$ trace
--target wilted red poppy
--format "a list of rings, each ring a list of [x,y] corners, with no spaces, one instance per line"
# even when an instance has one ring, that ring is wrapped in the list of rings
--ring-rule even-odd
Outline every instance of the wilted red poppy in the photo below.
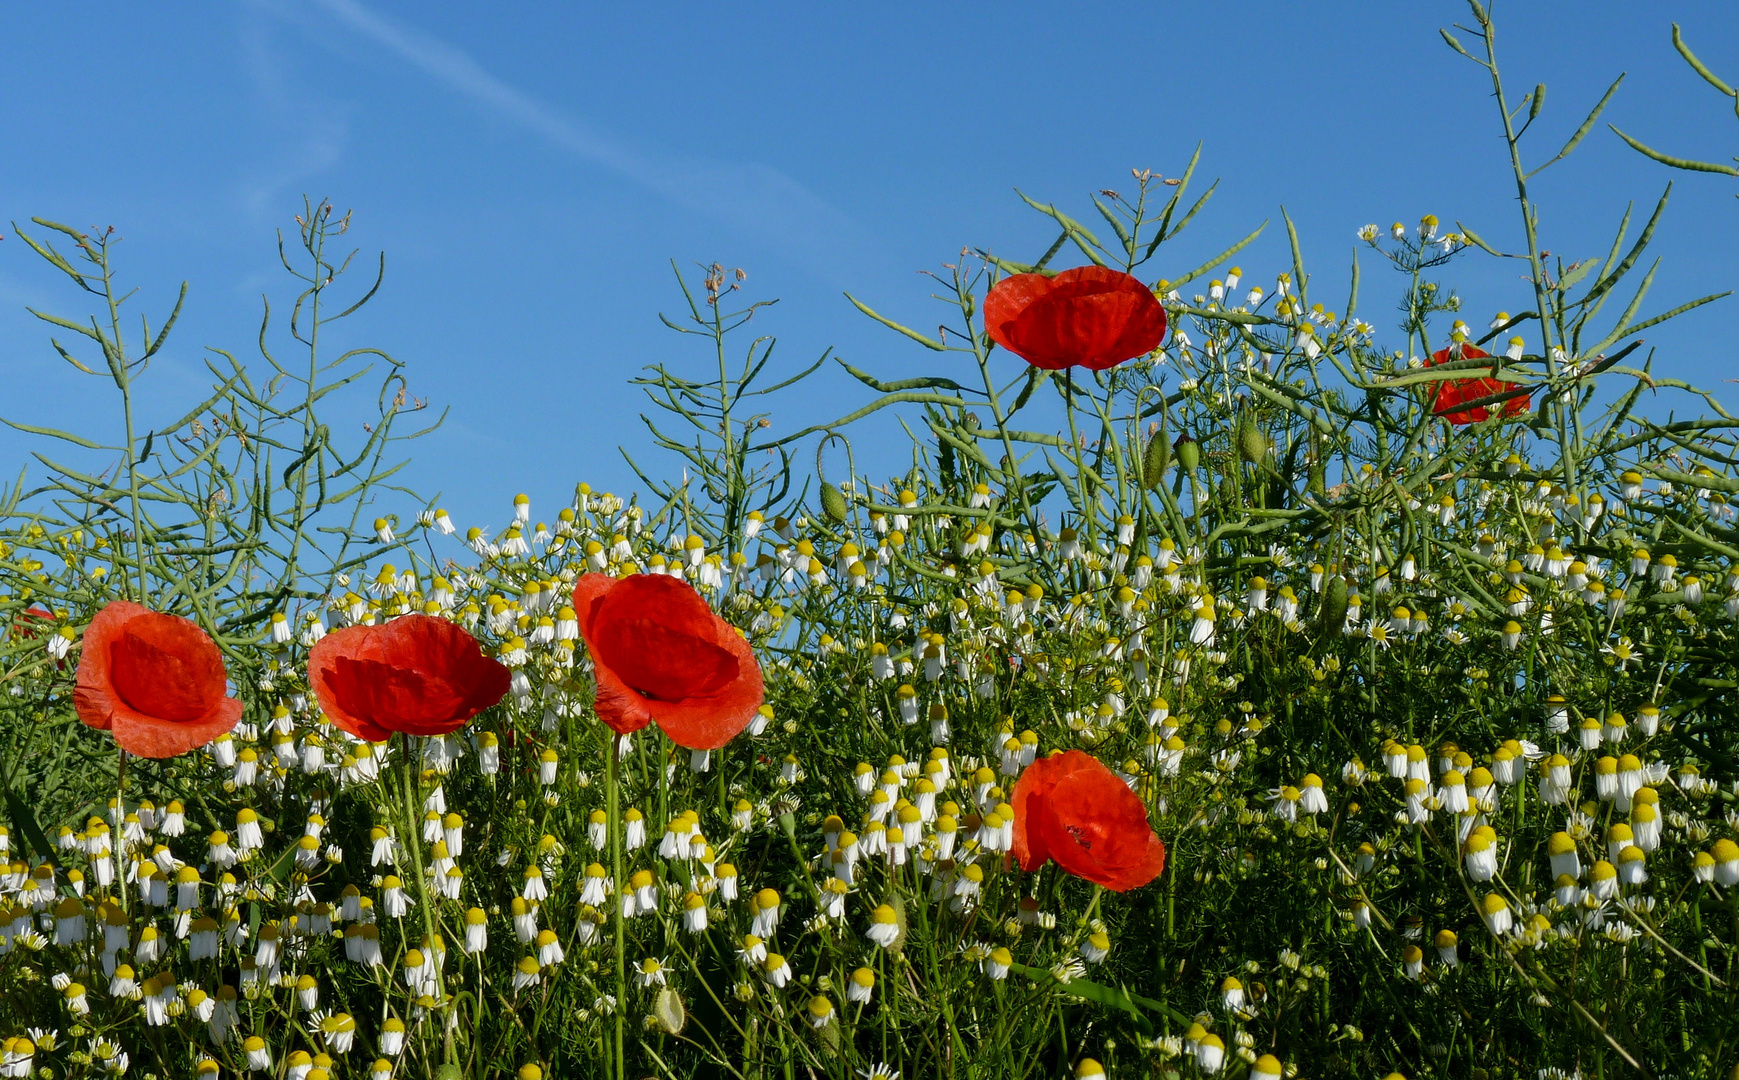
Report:
[[[1491,415],[1485,404],[1462,409],[1464,403],[1481,399],[1516,388],[1513,384],[1487,377],[1446,380],[1438,383],[1432,399],[1432,411],[1455,425],[1465,425],[1484,421]],[[1502,401],[1502,415],[1507,418],[1531,409],[1531,396],[1525,394]],[[1473,345],[1462,344],[1459,359],[1476,359],[1489,358],[1490,354]],[[1450,348],[1434,352],[1428,366],[1444,363],[1450,359]]]
[[[1032,871],[1052,860],[1071,874],[1119,892],[1142,886],[1163,872],[1166,849],[1149,825],[1146,807],[1129,786],[1096,759],[1082,751],[1072,750],[1037,760],[1027,768],[1015,785],[1012,802],[1015,815],[1012,855],[1025,870]]]
[[[86,629],[74,690],[74,706],[83,724],[111,732],[120,748],[143,757],[169,758],[201,746],[233,728],[242,715],[242,702],[227,695],[227,674],[220,651],[203,629],[187,619],[160,613],[127,601],[113,601],[100,610]]]
[[[511,686],[511,673],[505,665],[483,655],[473,635],[447,619],[412,613],[375,626],[351,626],[328,633],[309,651],[309,680],[323,711],[338,727],[363,740],[383,743],[396,731],[417,736],[438,736],[455,731],[473,716],[500,701]]]
[[[639,574],[620,579],[591,572],[579,578],[574,591],[574,607],[592,660],[597,688],[596,711],[606,725],[624,735],[655,721],[672,741],[689,749],[708,750],[724,746],[750,723],[763,701],[765,684],[750,645],[732,625],[715,615],[693,587],[668,576]]]
[[[1037,273],[1012,275],[999,281],[986,296],[984,314],[986,327],[993,341],[1037,367],[1054,370],[1076,365],[1101,371],[1156,349],[1166,329],[1166,315],[1150,289],[1130,274],[1100,266],[1085,266],[1064,271],[1052,277]]]

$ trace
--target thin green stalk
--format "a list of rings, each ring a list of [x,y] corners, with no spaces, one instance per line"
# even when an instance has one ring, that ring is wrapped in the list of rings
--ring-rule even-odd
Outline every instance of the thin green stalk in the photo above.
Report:
[[[1484,64],[1490,75],[1494,97],[1499,109],[1528,248],[1529,276],[1535,299],[1535,309],[1541,316],[1542,352],[1549,384],[1556,384],[1559,373],[1552,334],[1552,320],[1546,316],[1551,310],[1546,282],[1546,272],[1537,233],[1537,211],[1528,194],[1527,173],[1520,159],[1519,136],[1516,131],[1495,56],[1495,28],[1487,9],[1478,3],[1472,5],[1487,55]],[[1569,426],[1569,406],[1560,400],[1554,409],[1561,461],[1566,489],[1586,500],[1586,492],[1581,491],[1577,462]]]
[[[433,902],[427,887],[418,821],[419,800],[418,795],[418,753],[412,735],[401,734],[403,758],[400,778],[402,787],[402,809],[407,830],[405,839],[413,864],[413,887],[422,916],[429,950],[424,962],[434,967],[444,1042],[444,1064],[454,1061],[454,1039],[450,1019],[457,1002],[445,990],[443,969],[436,956],[438,935]]]
[[[615,951],[614,977],[615,981],[614,1035],[613,1046],[615,1080],[626,1080],[625,1055],[625,1021],[624,1017],[626,977],[625,958],[625,923],[622,913],[622,896],[625,885],[622,848],[623,834],[619,794],[619,767],[616,751],[617,735],[607,729],[604,739],[606,762],[606,793],[609,842],[615,891],[612,897],[611,921],[614,927]]]

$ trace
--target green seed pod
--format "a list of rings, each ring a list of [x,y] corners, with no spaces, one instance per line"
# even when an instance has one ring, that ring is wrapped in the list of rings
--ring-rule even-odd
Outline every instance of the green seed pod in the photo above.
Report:
[[[1321,605],[1321,619],[1324,632],[1331,633],[1337,632],[1344,624],[1348,609],[1348,584],[1344,576],[1334,574],[1326,583]]]
[[[1237,441],[1240,455],[1244,461],[1251,463],[1259,463],[1266,457],[1268,448],[1266,439],[1252,415],[1247,410],[1239,420],[1237,431]]]
[[[826,517],[836,524],[843,524],[848,518],[848,506],[846,498],[840,488],[823,479],[820,484],[820,495],[822,508]]]
[[[1175,443],[1174,448],[1179,465],[1186,473],[1193,474],[1200,465],[1200,445],[1186,433],[1179,436]]]
[[[1144,486],[1150,490],[1157,490],[1163,479],[1163,475],[1170,463],[1171,445],[1163,428],[1150,438],[1144,451],[1142,469]]]

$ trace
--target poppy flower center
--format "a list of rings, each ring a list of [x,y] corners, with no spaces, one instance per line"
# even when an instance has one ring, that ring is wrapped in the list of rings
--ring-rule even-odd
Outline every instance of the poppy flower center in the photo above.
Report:
[[[1080,825],[1072,824],[1066,826],[1066,830],[1077,845],[1084,850],[1091,851],[1096,838],[1093,832]]]
[[[116,694],[132,709],[147,716],[178,722],[188,722],[205,716],[223,695],[224,686],[219,659],[197,628],[170,617],[153,614],[139,616],[111,643],[110,676]]]

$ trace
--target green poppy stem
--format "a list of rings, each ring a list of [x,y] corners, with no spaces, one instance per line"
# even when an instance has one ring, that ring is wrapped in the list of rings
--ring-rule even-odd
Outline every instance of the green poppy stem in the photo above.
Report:
[[[443,1031],[444,1065],[453,1064],[455,1056],[453,1026],[450,1021],[455,1004],[446,993],[441,963],[436,954],[438,938],[435,913],[427,882],[418,826],[419,786],[418,752],[411,734],[402,734],[402,810],[407,829],[405,846],[410,853],[413,865],[411,880],[424,925],[428,952],[423,962],[433,966]]]
[[[619,767],[616,751],[617,735],[608,730],[604,741],[606,761],[606,787],[608,830],[615,893],[611,900],[615,909],[610,913],[615,932],[615,984],[614,1031],[614,1077],[618,1080],[625,1080],[625,1023],[623,1014],[625,994],[625,924],[622,912],[621,895],[624,887],[623,842],[619,789]]]

